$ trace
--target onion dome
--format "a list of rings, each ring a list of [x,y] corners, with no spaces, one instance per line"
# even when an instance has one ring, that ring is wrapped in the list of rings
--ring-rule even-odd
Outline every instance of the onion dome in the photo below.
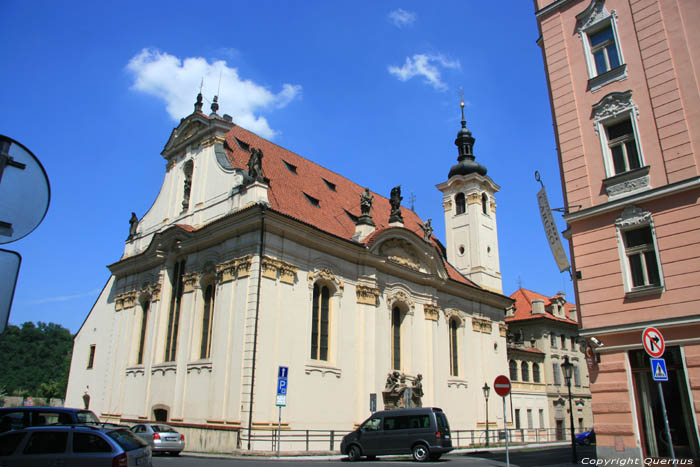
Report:
[[[467,175],[472,173],[476,173],[480,175],[485,176],[487,172],[487,168],[475,161],[475,157],[472,152],[475,139],[470,131],[466,127],[466,121],[464,115],[464,102],[462,99],[461,104],[462,117],[461,124],[462,128],[458,132],[457,137],[454,142],[458,149],[458,164],[452,166],[449,172],[448,179],[455,175]]]

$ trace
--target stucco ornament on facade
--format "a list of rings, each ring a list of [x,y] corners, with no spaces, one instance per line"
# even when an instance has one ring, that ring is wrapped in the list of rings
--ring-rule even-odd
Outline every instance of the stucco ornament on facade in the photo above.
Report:
[[[123,309],[127,309],[132,307],[136,304],[138,292],[134,290],[133,291],[125,292],[115,296],[115,310],[119,311]]]
[[[641,177],[625,181],[606,187],[606,191],[609,197],[612,199],[631,193],[645,189],[650,188],[650,177],[647,175]]]
[[[217,280],[219,283],[223,283],[249,276],[252,262],[252,255],[248,255],[243,257],[238,258],[218,264],[216,267]]]
[[[328,268],[324,266],[324,268],[313,270],[315,271],[309,271],[307,277],[309,288],[313,288],[315,281],[321,279],[336,285],[337,293],[342,294],[344,290],[344,281],[336,277],[334,273]]]
[[[430,304],[424,304],[424,316],[426,320],[435,321],[437,321],[439,316],[440,311],[440,307],[436,305]]]
[[[485,333],[490,334],[492,331],[492,322],[490,319],[486,318],[472,317],[472,327],[473,331]]]
[[[446,321],[449,322],[451,318],[456,318],[457,324],[458,322],[458,327],[464,327],[466,320],[466,313],[460,310],[453,308],[447,308],[443,311]]]
[[[625,92],[614,92],[609,94],[604,97],[597,103],[593,107],[591,116],[596,133],[600,134],[601,127],[601,122],[610,118],[614,118],[624,113],[633,113],[636,119],[640,116],[638,108],[631,98],[632,91]]]
[[[415,303],[408,294],[401,290],[396,291],[388,292],[386,301],[387,307],[390,311],[394,306],[394,305],[400,303],[404,304],[408,306],[408,313],[413,314],[415,307]]]
[[[262,262],[262,269],[263,277],[269,278],[275,280],[279,278],[280,282],[290,284],[294,283],[298,269],[297,267],[289,263],[266,256],[264,256]]]
[[[363,285],[357,285],[356,288],[357,303],[370,305],[377,306],[380,294],[380,290],[374,287]]]
[[[582,12],[576,16],[577,20],[577,31],[580,35],[587,29],[601,21],[605,20],[616,14],[614,9],[612,13],[608,12],[604,4],[604,0],[592,0],[591,4]]]
[[[616,225],[620,228],[624,228],[632,226],[651,223],[651,213],[636,206],[627,206],[622,212],[620,217],[616,219]]]
[[[200,276],[198,272],[191,272],[183,275],[183,293],[187,293],[192,292],[198,287],[199,281]]]
[[[421,266],[413,247],[409,242],[401,239],[391,239],[382,244],[379,250],[380,254],[387,257],[391,261],[403,265],[415,270],[420,270]]]

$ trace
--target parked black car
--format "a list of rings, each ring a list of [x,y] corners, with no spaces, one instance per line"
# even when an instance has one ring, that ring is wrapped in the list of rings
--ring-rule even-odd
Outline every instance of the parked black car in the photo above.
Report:
[[[440,408],[417,408],[413,409],[400,409],[376,412],[357,429],[344,437],[341,444],[341,452],[347,455],[350,461],[358,461],[362,455],[371,458],[381,455],[404,454],[412,454],[415,461],[437,460],[443,454],[453,450],[451,441],[449,424],[445,415]]]

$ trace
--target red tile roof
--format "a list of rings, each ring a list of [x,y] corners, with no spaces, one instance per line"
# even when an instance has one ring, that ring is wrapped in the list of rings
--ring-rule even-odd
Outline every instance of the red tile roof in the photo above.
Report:
[[[264,175],[269,181],[268,198],[272,209],[331,234],[346,239],[351,239],[355,232],[355,223],[348,214],[359,217],[361,213],[360,208],[360,196],[365,188],[342,176],[259,136],[239,126],[234,126],[226,135],[227,148],[226,153],[233,166],[246,170],[250,153],[239,146],[235,139],[263,151],[262,167]],[[375,192],[371,192],[374,197],[371,214],[377,230],[364,241],[369,246],[379,231],[389,228],[388,221],[391,209],[389,199]],[[431,242],[438,250],[441,255],[450,279],[475,287],[482,288],[465,277],[446,261],[444,247],[435,236],[431,236]],[[420,226],[424,223],[415,212],[402,206],[401,211],[404,221],[404,227],[423,239],[424,233]],[[317,206],[309,202],[309,197],[319,200]],[[289,164],[296,166],[296,173],[288,169]],[[327,182],[334,184],[334,190]]]
[[[564,307],[566,319],[554,316],[550,313],[545,311],[545,315],[532,315],[532,300],[544,300],[545,309],[559,296],[548,297],[533,291],[521,288],[509,296],[515,300],[514,306],[515,310],[514,316],[506,318],[506,322],[522,321],[532,319],[547,319],[577,325],[579,324],[570,318],[571,310],[577,308],[572,303],[565,302]]]
[[[531,348],[518,347],[518,346],[508,344],[508,351],[516,351],[529,353],[538,354],[544,354],[544,352],[540,350]]]

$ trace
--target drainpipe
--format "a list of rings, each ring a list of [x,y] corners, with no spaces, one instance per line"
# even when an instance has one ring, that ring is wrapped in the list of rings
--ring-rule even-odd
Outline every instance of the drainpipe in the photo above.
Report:
[[[256,364],[257,343],[259,314],[260,306],[261,281],[262,273],[262,263],[264,247],[264,227],[266,206],[261,204],[261,220],[260,237],[259,260],[259,266],[257,286],[256,308],[255,317],[253,350],[251,383],[249,409],[248,432],[248,443],[247,447],[250,452],[251,449],[251,441],[252,419],[254,399],[255,374]]]

